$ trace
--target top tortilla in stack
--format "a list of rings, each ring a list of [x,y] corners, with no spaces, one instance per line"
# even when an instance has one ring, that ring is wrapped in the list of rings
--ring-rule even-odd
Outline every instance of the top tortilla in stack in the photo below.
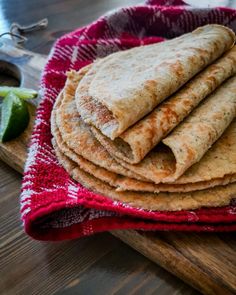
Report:
[[[235,41],[235,34],[229,29],[219,25],[207,25],[180,37],[161,43],[135,48],[121,52],[115,53],[99,61],[95,62],[88,72],[81,81],[77,89],[76,98],[78,110],[83,120],[99,129],[101,133],[113,140],[128,128],[154,109],[158,104],[181,87],[185,83],[201,70],[218,58],[226,51],[232,47]],[[86,91],[87,85],[89,85],[88,91]]]

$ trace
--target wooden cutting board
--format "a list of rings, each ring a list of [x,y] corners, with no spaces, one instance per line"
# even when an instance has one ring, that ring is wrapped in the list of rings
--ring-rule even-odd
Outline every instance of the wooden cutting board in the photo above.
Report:
[[[212,233],[194,233],[166,232],[144,233],[140,231],[128,230],[118,230],[110,232],[115,236],[123,241],[147,257],[200,291],[205,294],[220,294],[218,295],[236,294],[236,236],[232,233],[224,233],[220,234]],[[46,61],[46,56],[38,54],[14,47],[10,41],[0,39],[0,67],[1,75],[8,75],[15,76],[20,82],[21,86],[37,89],[39,84],[40,75]],[[35,106],[30,105],[31,117],[31,121],[26,131],[15,140],[0,145],[0,158],[16,170],[22,173],[27,154],[27,147],[31,134],[35,116]]]

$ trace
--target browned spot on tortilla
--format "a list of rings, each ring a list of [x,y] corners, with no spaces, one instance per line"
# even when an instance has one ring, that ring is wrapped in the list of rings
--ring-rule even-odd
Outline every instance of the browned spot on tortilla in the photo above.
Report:
[[[219,51],[219,45],[217,41],[215,41],[213,43],[214,45],[213,46],[215,52],[216,50]]]
[[[217,83],[217,79],[213,76],[210,77],[209,77],[205,80],[205,84],[206,82],[210,88],[210,91],[213,91],[215,89],[215,85],[219,84]]]
[[[115,120],[111,112],[99,102],[94,100],[92,103],[92,98],[89,96],[84,96],[84,104],[86,105],[86,109],[92,114],[96,112],[96,116],[99,123],[100,121],[100,124],[105,124],[109,122],[110,123]]]
[[[183,101],[183,105],[187,107],[188,110],[193,104],[193,100],[188,99],[184,99]],[[193,93],[192,92],[191,96],[194,97],[195,100],[197,100],[197,95]]]
[[[171,67],[174,71],[174,72],[177,76],[178,77],[182,77],[180,76],[184,75],[184,70],[182,65],[178,60],[176,63],[171,66]]]
[[[154,145],[153,144],[155,135],[156,135],[155,129],[151,127],[155,124],[156,118],[154,117],[152,118],[151,119],[148,128],[147,126],[145,130],[148,140],[149,138],[150,146]]]
[[[193,65],[197,64],[196,58],[194,56],[190,56],[189,58],[189,62]],[[203,63],[204,65],[204,61],[203,59]],[[201,59],[202,59],[202,58],[201,57]]]
[[[157,100],[156,88],[157,86],[157,81],[153,80],[147,80],[145,83],[144,87],[149,93],[150,95],[151,93],[151,98],[153,102],[156,102]]]
[[[155,88],[157,84],[157,81],[153,80],[147,80],[145,85],[151,88]]]
[[[217,120],[221,120],[222,118],[222,113],[216,113],[213,115],[213,119]]]
[[[187,159],[190,161],[195,158],[195,154],[194,150],[191,149],[193,148],[191,148],[187,146],[186,145],[187,149],[186,148],[187,155]]]
[[[198,56],[200,59],[203,67],[206,63],[207,57],[209,57],[209,53],[210,53],[210,58],[212,58],[212,52],[209,52],[206,50],[201,48],[197,48],[191,47],[188,49],[193,50],[197,53],[196,56]],[[195,57],[190,57],[190,61],[193,63],[196,63],[197,58]]]
[[[167,121],[169,122],[169,120],[174,118],[175,119],[177,120],[178,119],[178,115],[173,109],[173,108],[175,104],[174,102],[166,102],[163,106],[163,112],[166,117],[167,117]]]
[[[172,103],[167,102],[163,104],[162,108],[162,112],[164,115],[165,120],[164,120],[160,122],[163,135],[163,136],[167,134],[166,133],[170,128],[171,124],[172,126],[173,122],[175,122],[179,120],[179,116],[173,109],[174,105],[173,101]]]

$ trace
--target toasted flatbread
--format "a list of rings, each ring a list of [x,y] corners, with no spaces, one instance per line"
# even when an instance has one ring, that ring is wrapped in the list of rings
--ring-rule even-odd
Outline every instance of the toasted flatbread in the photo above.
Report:
[[[79,112],[85,122],[94,126],[99,129],[101,133],[113,140],[135,123],[153,110],[158,104],[180,88],[186,82],[232,47],[235,41],[235,34],[229,29],[223,26],[217,25],[207,25],[197,29],[191,33],[185,34],[177,38],[161,43],[143,46],[112,54],[105,58],[94,63],[79,84],[76,93],[76,103]]]
[[[114,140],[112,140],[105,136],[100,135],[100,131],[96,128],[92,129],[95,135],[104,147],[108,150],[110,154],[132,164],[138,163],[189,114],[200,102],[218,87],[227,79],[231,76],[236,75],[236,45],[233,48],[199,74],[193,78],[176,93],[154,109],[151,113],[129,128]]]
[[[236,166],[236,155],[235,120],[232,126],[223,138],[218,144],[213,144],[222,134],[235,116],[236,112],[236,75],[227,81],[222,85],[203,102],[168,136],[163,141],[166,145],[157,145],[139,164],[130,164],[118,158],[113,156],[117,161],[126,168],[156,183],[164,182],[191,183],[198,181],[204,181],[216,178],[221,178],[235,170]],[[91,127],[96,136],[101,142],[107,139],[100,140],[104,135],[97,133],[94,127]]]
[[[54,109],[56,109],[57,117],[56,115],[57,124],[60,130],[63,141],[67,143],[68,147],[75,151],[79,155],[83,156],[84,158],[101,167],[116,173],[138,179],[147,179],[144,177],[140,176],[134,172],[129,170],[125,168],[112,158],[106,150],[96,139],[93,135],[91,131],[88,127],[82,120],[76,108],[74,97],[75,91],[78,84],[81,79],[89,68],[89,65],[78,72],[72,71],[68,73],[68,78],[62,93],[59,96],[57,103],[61,107],[54,106]]]

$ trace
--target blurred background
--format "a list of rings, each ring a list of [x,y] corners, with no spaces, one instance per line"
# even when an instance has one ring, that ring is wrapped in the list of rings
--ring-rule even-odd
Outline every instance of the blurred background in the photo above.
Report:
[[[94,21],[95,19],[111,10],[124,6],[137,5],[144,3],[146,1],[138,0],[57,0],[6,0],[0,0],[0,34],[7,32],[14,21],[22,25],[28,25],[44,18],[48,18],[48,26],[47,30],[42,30],[26,34],[30,41],[25,43],[24,47],[30,50],[41,53],[47,54],[56,39],[65,33]],[[226,6],[231,7],[236,7],[236,0],[186,0],[185,2],[193,6],[198,7]]]

